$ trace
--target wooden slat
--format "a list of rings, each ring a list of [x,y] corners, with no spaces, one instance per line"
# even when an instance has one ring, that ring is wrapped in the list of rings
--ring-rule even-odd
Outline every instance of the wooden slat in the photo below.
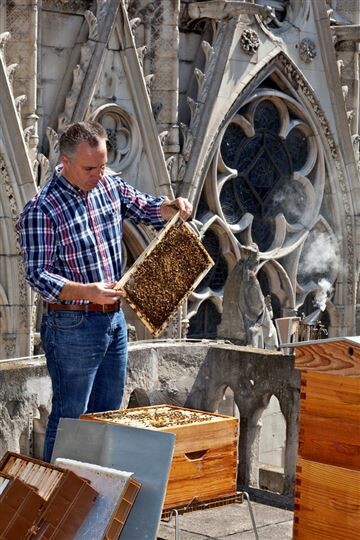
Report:
[[[360,470],[360,425],[344,421],[338,418],[321,418],[311,414],[301,413],[301,418],[299,438],[299,454],[302,458],[319,462],[351,469]]]
[[[360,472],[301,459],[297,463],[297,490],[295,500],[294,529],[294,539],[299,540],[354,540],[360,537]]]
[[[356,423],[360,421],[360,379],[313,372],[309,372],[302,375],[301,396],[301,411],[311,414],[315,414],[322,417],[327,417],[331,418],[335,417]]]
[[[308,372],[303,372],[301,386],[299,444],[299,454],[302,458],[332,465],[360,470],[360,379],[334,375],[326,373]]]
[[[319,343],[307,345],[305,341],[303,346],[299,345],[295,346],[295,368],[302,370],[312,370],[355,377],[360,377],[360,347],[344,341],[330,342],[323,342],[319,341]]]

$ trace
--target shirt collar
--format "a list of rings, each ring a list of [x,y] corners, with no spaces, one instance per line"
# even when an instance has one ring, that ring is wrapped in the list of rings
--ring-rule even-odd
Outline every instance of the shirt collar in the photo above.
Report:
[[[76,187],[67,180],[61,173],[63,166],[64,165],[60,164],[55,167],[55,171],[54,175],[56,179],[56,180],[63,188],[72,193],[75,195],[80,196],[78,195],[84,196],[85,192]]]

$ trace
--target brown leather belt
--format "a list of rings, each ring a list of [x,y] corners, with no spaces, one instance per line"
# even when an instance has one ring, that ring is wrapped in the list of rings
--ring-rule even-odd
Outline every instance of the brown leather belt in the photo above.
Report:
[[[50,311],[55,310],[83,311],[88,312],[92,312],[111,313],[117,311],[121,308],[121,300],[113,304],[104,304],[104,305],[92,303],[84,304],[61,304],[49,303],[45,304],[45,312],[47,308]]]

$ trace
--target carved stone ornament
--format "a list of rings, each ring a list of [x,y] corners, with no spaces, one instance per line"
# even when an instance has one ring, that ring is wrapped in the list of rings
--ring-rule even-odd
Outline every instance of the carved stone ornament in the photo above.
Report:
[[[254,54],[258,49],[260,46],[260,41],[257,33],[253,30],[249,29],[245,29],[242,33],[240,39],[240,44],[245,53],[249,54],[250,55]]]
[[[108,134],[108,166],[114,171],[118,173],[123,171],[132,164],[137,157],[140,150],[140,134],[138,126],[134,118],[126,111],[117,105],[113,104],[107,104],[98,108],[91,116],[90,120],[95,120],[102,124]]]
[[[310,63],[315,58],[317,53],[315,44],[312,40],[305,38],[300,42],[300,46],[299,50],[300,58],[306,63]]]
[[[281,54],[278,57],[283,67],[284,72],[293,86],[306,98],[316,115],[327,141],[334,163],[338,179],[338,183],[342,196],[345,214],[346,238],[346,245],[348,256],[348,262],[346,270],[348,287],[347,290],[347,298],[350,305],[353,302],[354,294],[354,283],[356,282],[354,274],[354,248],[355,244],[354,237],[351,211],[348,190],[339,156],[338,149],[328,122],[319,102],[315,96],[312,90],[305,81],[296,66],[292,64],[285,55]]]

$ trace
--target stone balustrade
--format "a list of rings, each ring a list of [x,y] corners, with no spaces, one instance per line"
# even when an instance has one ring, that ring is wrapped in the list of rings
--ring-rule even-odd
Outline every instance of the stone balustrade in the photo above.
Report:
[[[225,391],[230,387],[240,420],[238,487],[250,486],[259,488],[259,444],[262,426],[261,417],[273,395],[277,397],[286,425],[286,439],[284,453],[284,470],[283,495],[291,497],[293,492],[297,446],[298,415],[300,375],[294,368],[294,358],[274,351],[237,346],[223,342],[201,341],[169,341],[132,342],[129,347],[129,360],[127,385],[123,405],[140,405],[165,403],[214,412],[220,410]],[[34,359],[0,362],[0,456],[7,450],[19,451],[40,457],[47,418],[51,403],[51,384],[48,376],[44,356]]]

